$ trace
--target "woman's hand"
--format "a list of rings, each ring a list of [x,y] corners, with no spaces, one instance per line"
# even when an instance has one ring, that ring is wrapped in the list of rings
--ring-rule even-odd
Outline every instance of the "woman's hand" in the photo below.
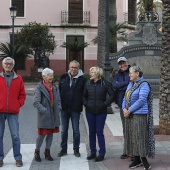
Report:
[[[130,111],[125,108],[126,109],[123,109],[124,116],[125,118],[129,118],[130,114]]]

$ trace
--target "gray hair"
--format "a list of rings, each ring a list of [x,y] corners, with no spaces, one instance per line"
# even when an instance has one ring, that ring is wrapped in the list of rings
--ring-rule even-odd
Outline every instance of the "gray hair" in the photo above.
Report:
[[[131,66],[129,69],[129,71],[136,72],[134,73],[139,72],[139,77],[142,77],[143,73],[140,67],[138,66]]]
[[[75,63],[78,64],[79,69],[80,67],[80,63],[78,61],[74,60],[70,62],[69,65],[69,67],[71,63]]]
[[[5,57],[7,58],[4,58],[2,62],[3,64],[8,60],[12,60],[14,66],[15,62],[15,60],[14,59],[10,57]]]
[[[53,74],[55,72],[53,70],[49,68],[45,68],[42,72],[42,76],[47,76],[49,74]]]

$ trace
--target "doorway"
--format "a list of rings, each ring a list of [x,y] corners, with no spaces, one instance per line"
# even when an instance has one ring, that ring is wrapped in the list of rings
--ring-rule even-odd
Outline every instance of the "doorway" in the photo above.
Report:
[[[81,49],[79,46],[81,43],[84,43],[84,36],[76,36],[74,36],[70,35],[66,36],[66,42],[70,44],[71,47],[69,48],[70,49],[66,48],[66,68],[68,71],[69,67],[69,63],[73,60],[75,60],[79,62],[80,63],[80,67],[83,71],[84,69],[84,48]]]

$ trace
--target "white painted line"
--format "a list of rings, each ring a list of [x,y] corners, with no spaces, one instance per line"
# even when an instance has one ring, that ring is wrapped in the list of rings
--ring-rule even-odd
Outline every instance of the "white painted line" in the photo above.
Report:
[[[58,169],[63,170],[67,170],[65,169],[74,170],[89,170],[89,167],[87,159],[86,160],[87,154],[86,147],[84,143],[81,143],[80,146],[80,151],[81,157],[75,157],[73,149],[73,144],[68,144],[68,146],[67,155],[62,157],[61,156],[60,164],[60,168]]]
[[[30,167],[34,156],[33,156],[35,148],[35,144],[21,144],[21,151],[23,163],[23,167],[18,167],[20,168],[16,167],[16,165],[15,160],[13,156],[13,149],[11,149],[5,157],[3,161],[4,161],[4,163],[3,167],[0,168],[2,170],[19,170],[17,169],[24,170],[29,170]]]

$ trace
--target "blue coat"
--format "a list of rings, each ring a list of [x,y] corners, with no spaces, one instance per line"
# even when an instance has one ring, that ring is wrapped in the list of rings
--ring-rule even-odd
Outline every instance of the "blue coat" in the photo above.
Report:
[[[130,105],[128,109],[133,114],[148,114],[148,106],[147,99],[150,89],[150,88],[147,82],[142,82],[144,83],[141,83],[139,87],[131,94],[130,101]],[[134,83],[132,82],[130,82],[127,88],[126,92],[130,89],[132,88]],[[125,97],[124,97],[122,105],[122,109],[126,108],[126,101]],[[143,77],[139,78],[136,82],[141,82],[139,81],[143,80]]]
[[[117,105],[121,108],[122,107],[122,103],[126,89],[129,83],[129,68],[125,71],[123,71],[119,70],[117,74],[116,73],[112,84],[114,89],[115,89],[116,93],[116,101]]]

